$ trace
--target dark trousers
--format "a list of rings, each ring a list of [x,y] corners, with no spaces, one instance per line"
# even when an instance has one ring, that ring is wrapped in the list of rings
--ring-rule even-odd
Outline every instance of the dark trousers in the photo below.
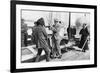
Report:
[[[88,41],[86,41],[87,37],[82,37],[79,45],[79,48],[83,48],[83,50],[88,50],[89,48],[88,48]],[[84,48],[83,45],[84,45]],[[85,42],[87,42],[85,43]],[[85,45],[84,44],[85,44]]]
[[[39,48],[38,51],[35,62],[39,62],[40,57],[43,49],[45,52],[46,61],[50,61],[50,52],[49,48]]]

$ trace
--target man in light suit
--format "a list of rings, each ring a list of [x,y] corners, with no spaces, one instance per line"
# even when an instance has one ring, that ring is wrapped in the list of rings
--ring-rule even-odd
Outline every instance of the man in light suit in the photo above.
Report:
[[[52,51],[53,57],[55,58],[58,57],[56,58],[61,58],[62,54],[61,55],[60,42],[61,41],[60,38],[61,38],[59,34],[59,32],[61,28],[60,23],[61,25],[61,21],[57,20],[59,19],[54,19],[54,25],[55,26],[51,27],[52,32],[53,30],[52,41],[52,46],[53,44],[52,48],[53,46]]]

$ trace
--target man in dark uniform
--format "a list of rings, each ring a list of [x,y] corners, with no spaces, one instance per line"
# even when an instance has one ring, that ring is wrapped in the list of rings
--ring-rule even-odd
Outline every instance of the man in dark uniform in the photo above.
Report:
[[[72,31],[71,29],[72,37],[74,40],[75,38],[76,30],[75,26],[72,26]]]
[[[45,51],[46,61],[50,61],[50,51],[47,41],[48,37],[47,39],[47,34],[45,29],[44,26],[45,25],[44,20],[43,18],[40,18],[37,22],[36,24],[38,25],[34,27],[33,30],[33,34],[32,34],[34,38],[35,44],[36,42],[36,48],[37,46],[38,50],[35,62],[39,62],[40,55],[41,55],[43,49]]]
[[[81,40],[80,41],[79,48],[82,48],[82,50],[84,53],[86,49],[90,49],[88,47],[87,37],[89,36],[88,28],[87,30],[86,24],[83,24],[83,28],[81,30],[79,34],[81,35]]]
[[[74,37],[76,33],[76,29],[73,25],[72,27],[69,27],[67,28],[68,36],[69,41],[70,39],[74,39],[76,37]]]
[[[24,45],[27,46],[28,44],[27,40],[28,36],[27,30],[25,30],[24,35]]]

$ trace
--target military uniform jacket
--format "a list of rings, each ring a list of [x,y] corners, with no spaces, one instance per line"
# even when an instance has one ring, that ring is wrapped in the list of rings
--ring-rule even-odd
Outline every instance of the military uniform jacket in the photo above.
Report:
[[[47,48],[48,47],[47,40],[47,34],[45,28],[40,25],[39,26],[35,26],[33,29],[33,31],[32,35],[34,38],[34,40],[36,44],[37,48]]]

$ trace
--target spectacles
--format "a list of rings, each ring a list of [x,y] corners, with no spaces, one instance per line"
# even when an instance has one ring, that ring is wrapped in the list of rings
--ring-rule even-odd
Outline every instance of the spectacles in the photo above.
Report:
[[[61,23],[61,21],[54,21],[57,23]]]

